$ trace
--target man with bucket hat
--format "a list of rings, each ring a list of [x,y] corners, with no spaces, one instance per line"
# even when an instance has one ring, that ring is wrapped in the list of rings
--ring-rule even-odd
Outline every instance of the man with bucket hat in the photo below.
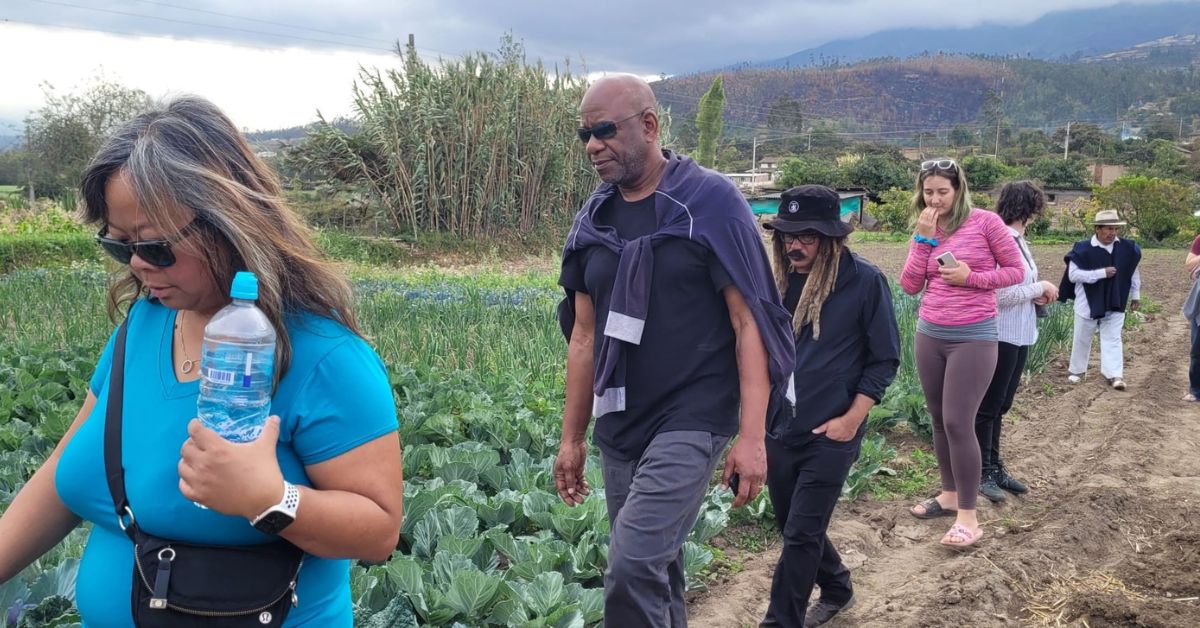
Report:
[[[1136,242],[1118,237],[1119,228],[1127,224],[1114,209],[1097,212],[1093,222],[1095,234],[1091,239],[1077,242],[1064,259],[1067,265],[1060,287],[1059,301],[1075,300],[1073,346],[1069,366],[1069,382],[1080,383],[1087,369],[1093,335],[1100,332],[1100,368],[1109,385],[1116,390],[1124,390],[1122,332],[1127,302],[1131,310],[1136,311],[1140,305],[1140,274],[1138,268],[1142,252]]]
[[[796,353],[795,379],[796,402],[794,415],[784,411],[770,417],[767,436],[768,488],[785,544],[773,578],[770,606],[761,626],[820,626],[854,602],[848,571],[825,532],[851,466],[858,456],[868,410],[879,401],[895,376],[900,360],[899,336],[886,275],[846,248],[846,238],[853,228],[840,220],[840,200],[837,192],[820,185],[802,185],[783,193],[777,216],[763,226],[772,233],[770,249],[776,283],[788,312],[792,314]],[[810,607],[809,603],[814,584],[820,586],[820,597]]]

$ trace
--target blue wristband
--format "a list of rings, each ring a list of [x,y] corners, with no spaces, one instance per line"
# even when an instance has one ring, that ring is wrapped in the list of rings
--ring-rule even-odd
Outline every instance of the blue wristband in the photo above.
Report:
[[[913,239],[915,241],[918,243],[922,243],[930,245],[932,247],[936,247],[938,244],[938,240],[930,238],[926,238],[918,234],[914,234]]]

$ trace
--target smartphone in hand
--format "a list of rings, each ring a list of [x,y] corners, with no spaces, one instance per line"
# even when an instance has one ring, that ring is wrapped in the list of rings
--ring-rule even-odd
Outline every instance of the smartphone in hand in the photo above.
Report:
[[[729,488],[736,497],[739,491],[740,482],[739,474],[735,473],[730,476],[728,483]]]
[[[948,251],[939,255],[935,258],[940,267],[947,268],[955,268],[959,265],[955,257],[952,252]]]

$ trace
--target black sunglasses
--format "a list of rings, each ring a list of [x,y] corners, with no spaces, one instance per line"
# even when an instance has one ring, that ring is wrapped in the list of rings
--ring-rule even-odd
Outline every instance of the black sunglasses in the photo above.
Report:
[[[586,143],[593,137],[602,140],[610,139],[616,135],[619,124],[645,114],[650,108],[646,108],[634,114],[620,120],[614,121],[602,121],[597,123],[590,127],[578,127],[577,134],[581,142]]]
[[[935,169],[942,170],[957,170],[957,165],[955,161],[951,159],[941,159],[939,160],[929,160],[925,161],[920,164],[920,169],[922,172]]]
[[[200,225],[198,217],[184,227],[173,237],[169,239],[150,240],[127,242],[107,237],[108,225],[104,226],[96,236],[96,240],[103,249],[114,259],[123,264],[129,264],[134,254],[146,262],[157,267],[164,268],[174,265],[176,258],[170,247],[185,237]]]

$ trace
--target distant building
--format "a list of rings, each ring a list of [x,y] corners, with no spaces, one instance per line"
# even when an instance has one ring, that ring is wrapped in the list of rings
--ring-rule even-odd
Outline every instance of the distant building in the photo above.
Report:
[[[773,180],[770,172],[754,172],[752,173],[724,173],[728,177],[740,188],[747,189],[751,189],[768,186]]]
[[[1122,176],[1129,170],[1125,165],[1107,165],[1100,162],[1093,163],[1093,182],[1097,185],[1104,187],[1110,185],[1113,181]]]
[[[758,162],[757,171],[761,173],[767,173],[769,176],[769,182],[773,182],[777,180],[779,176],[779,167],[784,158],[779,157],[765,157]]]

